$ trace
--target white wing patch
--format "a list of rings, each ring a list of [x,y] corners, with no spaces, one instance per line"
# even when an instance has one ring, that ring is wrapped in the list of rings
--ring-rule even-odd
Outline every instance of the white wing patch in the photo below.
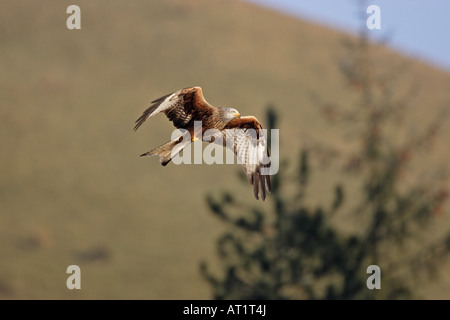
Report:
[[[226,129],[227,140],[234,138],[234,151],[237,157],[238,164],[242,164],[246,173],[254,172],[260,165],[269,163],[269,159],[267,155],[267,146],[265,136],[261,133],[259,138],[255,129]],[[228,147],[231,146],[229,142]]]
[[[176,94],[179,92],[175,92],[166,98],[152,113],[148,115],[147,119],[157,114],[173,107],[174,103],[175,101],[176,103],[177,98],[179,99],[178,95]]]
[[[241,164],[248,179],[249,183],[253,185],[256,198],[260,194],[263,199],[265,199],[266,191],[270,193],[270,180],[269,175],[270,163],[270,159],[268,155],[267,144],[264,130],[258,134],[255,129],[246,129],[237,128],[233,129],[226,129],[218,133],[223,136],[213,142],[222,144],[222,145],[236,154],[237,163]]]

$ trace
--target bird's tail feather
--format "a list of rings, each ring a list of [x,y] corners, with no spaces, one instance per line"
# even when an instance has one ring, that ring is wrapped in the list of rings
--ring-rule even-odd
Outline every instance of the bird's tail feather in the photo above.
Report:
[[[168,164],[172,159],[176,155],[183,149],[191,142],[189,139],[184,139],[181,136],[180,138],[170,141],[139,156],[150,156],[159,155],[160,163],[164,166]]]

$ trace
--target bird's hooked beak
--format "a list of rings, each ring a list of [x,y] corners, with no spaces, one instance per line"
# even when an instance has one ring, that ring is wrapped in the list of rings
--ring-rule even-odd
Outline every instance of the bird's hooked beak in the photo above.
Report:
[[[241,117],[240,113],[238,112],[234,112],[233,115],[234,117],[239,118]]]

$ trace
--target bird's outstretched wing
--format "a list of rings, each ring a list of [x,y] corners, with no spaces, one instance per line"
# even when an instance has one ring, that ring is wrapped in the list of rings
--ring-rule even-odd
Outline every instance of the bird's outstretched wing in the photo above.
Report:
[[[270,163],[269,153],[265,136],[261,125],[257,119],[251,116],[232,119],[221,132],[223,137],[222,145],[232,150],[236,155],[238,163],[242,165],[245,173],[247,176],[249,183],[253,185],[254,194],[257,199],[265,200],[266,194],[271,192],[270,175],[269,176]]]
[[[161,112],[163,112],[173,123],[176,128],[186,128],[196,120],[211,116],[215,108],[206,101],[203,95],[201,87],[188,87],[162,97],[153,101],[151,106],[143,112],[143,114],[135,121],[134,132],[149,118]]]

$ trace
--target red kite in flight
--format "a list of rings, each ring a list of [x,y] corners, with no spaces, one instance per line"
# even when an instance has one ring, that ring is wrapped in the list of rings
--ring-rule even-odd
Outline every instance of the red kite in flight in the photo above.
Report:
[[[216,142],[232,150],[236,155],[246,174],[249,181],[253,186],[255,198],[265,200],[267,192],[271,191],[269,170],[270,164],[266,140],[260,123],[254,116],[241,117],[238,111],[233,108],[214,107],[205,100],[201,87],[189,87],[164,96],[153,101],[151,106],[136,120],[134,129],[135,131],[143,124],[145,120],[159,113],[163,112],[176,128],[187,130],[183,135],[140,156],[149,156],[158,155],[163,166],[170,162],[172,158],[193,141],[201,139],[207,130],[218,133],[211,136],[210,142]],[[196,130],[194,123],[201,122],[201,137],[197,137],[200,130]],[[185,138],[190,135],[190,139]]]

